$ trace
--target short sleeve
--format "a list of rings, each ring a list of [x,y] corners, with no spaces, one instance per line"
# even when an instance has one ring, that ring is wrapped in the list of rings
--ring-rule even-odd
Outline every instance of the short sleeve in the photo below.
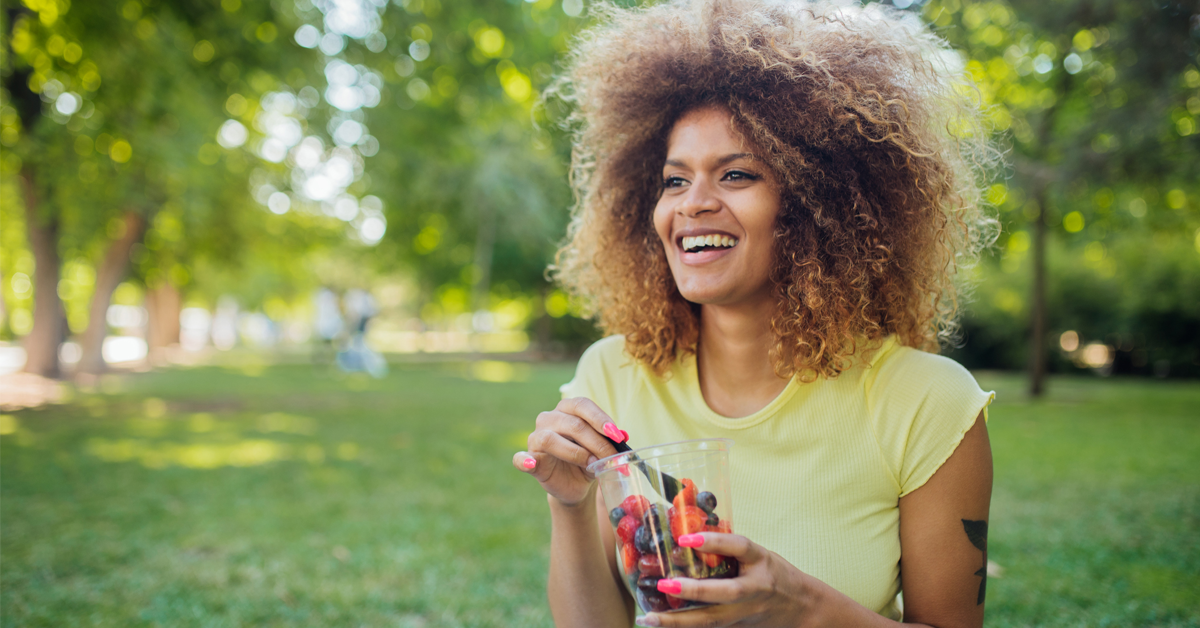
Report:
[[[898,347],[875,363],[867,380],[867,402],[881,451],[895,480],[900,497],[923,486],[953,453],[982,412],[986,421],[986,408],[994,398],[994,393],[981,390],[971,373],[952,359],[906,347]]]
[[[590,346],[579,359],[573,379],[559,387],[563,398],[576,397],[586,397],[594,402],[610,416],[614,416],[621,367],[628,365],[629,359],[624,352],[624,336],[608,336]]]

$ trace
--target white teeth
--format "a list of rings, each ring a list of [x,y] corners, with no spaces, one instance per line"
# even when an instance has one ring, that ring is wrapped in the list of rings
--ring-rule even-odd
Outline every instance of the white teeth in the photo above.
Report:
[[[735,246],[738,242],[735,238],[719,235],[706,235],[704,236],[684,237],[681,242],[682,246],[685,251],[689,251],[703,247],[723,247],[727,248]]]

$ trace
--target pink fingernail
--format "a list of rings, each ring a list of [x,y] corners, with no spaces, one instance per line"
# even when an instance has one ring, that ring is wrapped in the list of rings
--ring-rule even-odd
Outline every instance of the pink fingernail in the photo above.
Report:
[[[617,471],[623,475],[628,477],[630,474],[630,472],[627,465],[622,465],[617,467]]]
[[[671,595],[677,595],[681,593],[682,587],[681,583],[673,579],[660,579],[657,584],[657,588],[660,592]]]
[[[652,627],[656,627],[661,625],[657,617],[650,615],[646,615],[646,616],[634,619],[637,626]]]
[[[677,542],[679,546],[691,548],[700,547],[704,544],[704,537],[700,534],[685,534],[678,537]]]
[[[522,461],[522,466],[526,469],[531,470],[535,468],[537,464],[536,459],[532,457],[528,457]]]
[[[628,435],[617,427],[614,423],[608,422],[604,424],[603,429],[604,433],[611,439],[619,443],[628,439]]]

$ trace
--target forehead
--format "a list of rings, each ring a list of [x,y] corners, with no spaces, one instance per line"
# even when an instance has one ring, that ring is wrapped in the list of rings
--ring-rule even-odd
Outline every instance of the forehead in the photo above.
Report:
[[[679,118],[674,125],[668,137],[667,149],[670,156],[678,152],[697,153],[720,153],[737,152],[746,150],[745,142],[734,132],[732,125],[732,113],[721,107],[711,106],[689,111]]]

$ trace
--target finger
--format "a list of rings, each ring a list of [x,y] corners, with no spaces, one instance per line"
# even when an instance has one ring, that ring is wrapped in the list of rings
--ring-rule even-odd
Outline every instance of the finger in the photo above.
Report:
[[[598,458],[587,449],[575,442],[566,438],[561,434],[551,429],[539,429],[529,435],[528,442],[529,451],[538,458],[538,466],[542,466],[543,459],[536,454],[546,454],[560,460],[586,469],[587,465],[594,461]]]
[[[728,604],[743,601],[752,593],[753,584],[747,577],[722,579],[718,578],[701,580],[685,578],[668,579],[664,578],[658,581],[658,587],[659,591],[682,599],[715,604]]]
[[[537,467],[538,461],[535,455],[525,451],[518,451],[513,456],[513,467],[523,472],[532,474]]]
[[[678,542],[681,546],[695,548],[704,552],[737,558],[741,562],[746,563],[757,562],[767,556],[763,548],[741,535],[711,532],[680,535]]]
[[[604,458],[618,453],[610,442],[595,430],[591,422],[577,415],[557,410],[544,413],[538,416],[537,425],[538,429],[550,429],[563,435],[586,448],[598,458]]]
[[[684,611],[669,613],[651,613],[637,619],[636,626],[660,626],[666,628],[714,628],[734,625],[737,621],[736,608],[718,605],[689,609]]]
[[[580,417],[589,423],[596,432],[603,434],[617,442],[624,442],[628,437],[602,409],[590,399],[581,397],[563,399],[555,408],[562,412]]]

